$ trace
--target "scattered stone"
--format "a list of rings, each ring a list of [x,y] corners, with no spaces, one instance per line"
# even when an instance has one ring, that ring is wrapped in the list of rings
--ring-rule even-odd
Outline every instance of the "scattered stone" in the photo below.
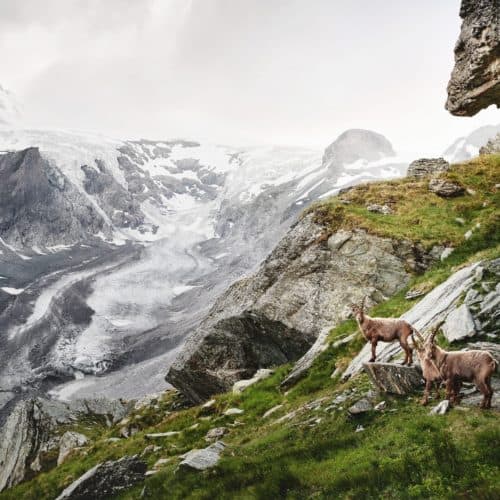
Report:
[[[180,464],[180,467],[184,467],[201,471],[215,466],[219,461],[221,452],[225,449],[225,445],[222,441],[218,441],[203,449],[193,449],[182,456],[183,460]]]
[[[57,461],[57,465],[62,464],[72,451],[76,448],[81,447],[88,443],[88,438],[84,435],[76,432],[66,431],[62,436],[60,440],[59,449],[59,453]]]
[[[448,170],[450,164],[441,157],[439,158],[426,158],[418,159],[414,161],[410,164],[407,172],[407,176],[410,177],[421,178],[432,175],[439,174]]]
[[[473,234],[472,230],[468,230],[464,235],[465,240],[469,240],[472,236]]]
[[[126,425],[120,429],[119,433],[123,438],[127,438],[136,434],[139,430],[140,429],[136,426],[130,425]]]
[[[153,466],[154,469],[158,469],[170,462],[171,462],[172,459],[170,458],[161,458],[157,460]]]
[[[205,440],[210,441],[212,440],[216,440],[222,437],[226,434],[227,434],[228,430],[226,427],[217,427],[208,431],[205,437]]]
[[[147,470],[145,473],[145,477],[148,477],[153,475],[159,472],[157,471],[159,470]]]
[[[462,340],[468,337],[473,337],[476,333],[474,320],[469,310],[468,306],[464,303],[452,312],[448,314],[442,328],[443,333],[446,339],[450,342]]]
[[[154,452],[154,450],[155,446],[151,444],[152,445],[147,445],[144,449],[141,454],[141,456],[144,456],[153,452]]]
[[[237,408],[229,408],[222,414],[225,416],[239,415],[244,413],[244,410]]]
[[[443,415],[448,411],[450,403],[449,400],[444,400],[430,410],[429,415]]]
[[[116,437],[111,437],[106,440],[107,441],[111,443],[115,443],[121,441],[121,439]]]
[[[373,405],[371,403],[368,399],[362,398],[364,399],[362,399],[358,401],[348,409],[349,414],[352,415],[358,415],[372,410],[373,409]]]
[[[420,371],[414,366],[404,366],[400,364],[390,363],[383,363],[376,362],[372,363],[364,363],[363,366],[366,372],[378,388],[385,392],[401,395],[407,395],[413,391],[422,384],[422,377]]]
[[[374,410],[379,411],[385,410],[387,406],[386,401],[382,401],[375,405]]]
[[[370,204],[366,207],[368,211],[385,215],[388,215],[393,213],[393,211],[388,205]]]
[[[108,461],[97,465],[88,471],[70,485],[58,496],[56,500],[62,500],[66,499],[77,500],[84,500],[91,499],[96,500],[108,498],[116,495],[122,491],[128,489],[138,482],[144,479],[147,467],[145,463],[136,456],[126,456],[116,461]]]
[[[294,410],[290,412],[274,421],[273,424],[280,424],[284,422],[292,419],[299,413],[298,410]]]
[[[472,196],[476,195],[476,191],[470,188],[468,188],[466,189],[467,195],[468,193],[471,197]]]
[[[343,393],[338,395],[333,399],[332,403],[337,405],[342,403],[346,401],[348,399],[349,395],[347,393]]]
[[[257,371],[252,378],[248,379],[241,380],[234,383],[232,390],[233,393],[236,394],[242,393],[246,388],[262,380],[267,378],[274,373],[274,370],[262,368]]]
[[[175,436],[180,434],[180,431],[168,431],[170,432],[158,433],[154,433],[146,434],[145,437],[147,439],[158,439]]]
[[[462,195],[466,191],[463,187],[456,183],[442,179],[434,178],[429,181],[429,190],[434,193],[441,197],[453,197]]]
[[[211,408],[216,402],[216,400],[215,399],[211,399],[202,405],[202,408]]]
[[[196,423],[192,425],[188,428],[191,429],[195,429],[199,427],[199,423]]]
[[[332,373],[330,377],[331,379],[335,379],[337,377],[341,375],[342,371],[343,370],[339,367],[336,367],[334,371]]]
[[[361,425],[358,425],[355,431],[357,433],[362,432],[366,429]]]
[[[410,289],[405,295],[405,299],[408,300],[412,300],[414,299],[422,296],[425,295],[426,291],[418,289]]]
[[[452,247],[446,247],[441,254],[440,259],[442,261],[443,261],[451,255],[454,250],[454,248]]]
[[[283,404],[278,404],[265,412],[262,417],[263,419],[267,418],[277,411],[283,407]]]
[[[464,225],[466,221],[464,221],[466,220],[460,217],[456,217],[455,220],[458,224],[463,225]]]

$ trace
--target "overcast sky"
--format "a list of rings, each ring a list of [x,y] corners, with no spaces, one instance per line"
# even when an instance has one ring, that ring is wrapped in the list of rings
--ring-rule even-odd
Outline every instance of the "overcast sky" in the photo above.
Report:
[[[373,129],[386,135],[397,150],[417,152],[422,156],[441,153],[454,139],[482,125],[500,122],[499,110],[489,109],[472,118],[453,117],[444,110],[447,83],[453,63],[453,48],[460,29],[459,0],[179,0],[0,0],[0,83],[17,94],[24,107],[24,125],[40,128],[66,128],[96,131],[120,138],[138,137],[157,138],[186,137],[232,145],[273,144],[325,147],[342,131],[352,127]]]

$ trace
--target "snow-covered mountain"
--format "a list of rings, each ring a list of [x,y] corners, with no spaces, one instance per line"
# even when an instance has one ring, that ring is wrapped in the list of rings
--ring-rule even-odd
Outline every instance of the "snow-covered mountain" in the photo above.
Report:
[[[444,158],[451,163],[456,163],[470,159],[478,155],[481,147],[485,146],[488,141],[496,136],[500,131],[500,124],[496,125],[489,125],[481,127],[475,130],[467,136],[459,138],[450,146],[445,151],[443,154]]]
[[[93,392],[98,383],[100,393],[134,396],[164,387],[163,374],[187,334],[199,323],[217,296],[233,281],[251,270],[267,255],[302,210],[312,202],[357,182],[404,175],[410,159],[397,158],[390,143],[382,136],[371,131],[351,130],[341,135],[326,151],[275,147],[237,148],[180,140],[152,141],[148,140],[122,141],[87,134],[51,131],[0,131],[0,176],[3,186],[0,199],[0,376],[3,390],[29,385],[35,390],[51,388],[55,381],[74,380],[52,390],[62,397]]]

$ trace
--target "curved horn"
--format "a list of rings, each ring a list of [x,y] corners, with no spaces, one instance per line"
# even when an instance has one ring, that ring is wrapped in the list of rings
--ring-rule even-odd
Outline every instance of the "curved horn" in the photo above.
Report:
[[[415,328],[413,326],[413,331],[419,340],[419,341],[424,342],[425,340],[421,333]]]
[[[444,322],[445,321],[440,321],[433,327],[432,332],[429,338],[431,342],[434,342],[434,340],[441,326]]]

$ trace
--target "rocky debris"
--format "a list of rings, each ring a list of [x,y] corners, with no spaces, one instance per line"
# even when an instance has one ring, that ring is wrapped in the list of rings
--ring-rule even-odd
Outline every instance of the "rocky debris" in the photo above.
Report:
[[[386,409],[387,408],[387,404],[386,401],[381,401],[376,405],[374,406],[374,410],[378,411],[382,411]]]
[[[500,152],[500,133],[498,133],[495,137],[491,138],[484,146],[480,148],[480,151],[479,151],[481,155],[490,154],[499,154]]]
[[[397,364],[373,362],[375,363],[364,363],[363,366],[367,374],[379,389],[387,393],[402,395],[409,394],[417,388],[422,385],[422,376],[420,371],[414,366],[405,366]]]
[[[422,296],[425,295],[426,291],[419,289],[410,289],[405,295],[405,299],[408,300],[412,300],[414,299]]]
[[[166,438],[176,436],[180,434],[180,431],[167,431],[169,432],[157,433],[151,433],[145,434],[145,438],[150,440]]]
[[[445,322],[442,327],[443,334],[448,341],[451,342],[462,340],[468,337],[473,337],[476,333],[474,320],[466,304],[463,304],[446,316]]]
[[[447,280],[436,287],[424,297],[411,309],[400,317],[407,321],[425,335],[427,330],[438,321],[445,319],[447,315],[456,309],[463,296],[467,297],[468,291],[473,290],[472,295],[476,296],[475,304],[468,306],[474,318],[477,333],[497,336],[500,331],[500,308],[488,309],[488,312],[481,312],[487,299],[489,303],[495,304],[495,298],[488,298],[489,293],[495,296],[500,295],[500,286],[495,285],[487,286],[483,293],[479,293],[475,289],[479,285],[484,286],[491,275],[494,283],[500,281],[500,258],[489,261],[477,262],[461,269],[450,276]],[[371,346],[367,343],[352,361],[341,377],[345,380],[360,371],[371,356]],[[388,362],[401,353],[401,349],[398,342],[391,343],[380,343],[377,352],[377,362]]]
[[[58,496],[56,500],[87,500],[91,498],[96,500],[109,498],[143,480],[147,468],[146,463],[139,459],[137,455],[132,456],[127,456],[115,461],[108,461],[97,465],[88,471],[70,485]]]
[[[409,270],[421,271],[434,260],[423,248],[407,241],[396,241],[371,235],[361,230],[343,232],[337,241],[327,236],[328,229],[316,220],[314,213],[309,213],[297,222],[263,263],[254,275],[236,282],[217,300],[206,319],[188,340],[167,374],[166,379],[194,402],[201,402],[215,393],[230,390],[235,381],[251,376],[259,368],[295,361],[307,352],[323,329],[333,327],[348,317],[350,313],[347,303],[360,302],[367,294],[376,303],[405,287],[410,277]]]
[[[215,405],[216,401],[215,399],[212,399],[208,401],[201,406],[203,409],[207,409],[211,408]]]
[[[81,447],[88,443],[88,438],[84,435],[80,433],[70,431],[66,431],[61,437],[59,445],[59,453],[57,461],[57,465],[61,465],[70,454],[75,448]]]
[[[384,215],[388,215],[393,213],[393,210],[387,205],[374,204],[370,204],[366,207],[369,212],[379,213]]]
[[[218,463],[220,456],[226,445],[221,441],[217,441],[204,449],[193,449],[182,456],[183,459],[179,466],[200,471],[213,467]]]
[[[299,414],[299,410],[292,410],[292,411],[284,415],[273,422],[273,424],[282,424],[282,423],[292,419]]]
[[[205,437],[205,440],[209,441],[213,440],[217,440],[221,438],[226,434],[228,433],[228,429],[225,427],[217,427],[208,431]]]
[[[429,415],[444,415],[448,410],[450,406],[450,404],[449,400],[443,400],[438,404],[430,410]]]
[[[141,456],[144,456],[151,453],[155,453],[159,451],[161,451],[162,447],[160,446],[155,445],[151,444],[152,445],[147,445],[144,449],[141,454]]]
[[[134,425],[126,425],[121,428],[119,432],[121,437],[126,438],[128,438],[134,435],[139,431],[139,427],[138,427]]]
[[[441,197],[452,197],[459,196],[465,193],[465,189],[457,183],[449,181],[442,179],[437,178],[429,180],[429,190]]]
[[[448,86],[448,98],[446,104],[446,108],[451,114],[461,116],[473,116],[482,109],[494,104],[498,107],[500,102],[500,54],[499,13],[498,0],[462,0],[460,11],[460,16],[463,20],[459,37],[455,47],[455,63]]]
[[[348,409],[349,414],[354,416],[357,415],[365,413],[370,411],[373,410],[373,405],[368,399],[364,398],[358,401]]]
[[[222,414],[225,416],[230,416],[239,415],[244,413],[244,410],[237,408],[229,408]]]
[[[73,423],[83,416],[104,417],[109,424],[119,422],[132,408],[132,404],[107,400],[103,398],[84,400],[76,400],[68,403],[40,398],[34,398],[21,401],[15,406],[0,431],[0,491],[19,483],[24,479],[28,468],[35,470],[41,470],[46,452],[59,446],[59,440],[54,437],[59,425]]]
[[[267,418],[283,407],[283,404],[279,404],[275,406],[266,411],[262,416],[263,420]]]
[[[245,379],[238,381],[233,385],[232,392],[236,394],[242,393],[245,389],[254,384],[271,376],[274,372],[273,370],[264,368],[258,370],[251,379]]]
[[[366,429],[361,425],[358,425],[356,428],[355,432],[357,433],[362,432]]]
[[[423,158],[415,160],[411,163],[408,168],[407,175],[409,177],[421,178],[436,175],[448,171],[450,166],[448,162],[441,157],[437,158]]]

